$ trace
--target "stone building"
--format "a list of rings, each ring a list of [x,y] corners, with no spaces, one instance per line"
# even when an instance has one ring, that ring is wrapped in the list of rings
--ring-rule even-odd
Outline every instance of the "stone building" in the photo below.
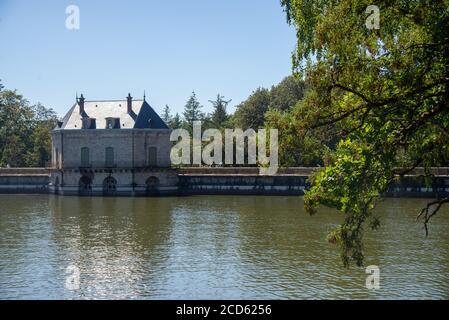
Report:
[[[165,123],[145,100],[134,100],[129,93],[127,100],[103,101],[88,101],[81,95],[56,128],[52,132],[52,150],[53,168],[51,176],[51,190],[58,194],[75,195],[154,195],[176,193],[178,181],[176,171],[171,169],[170,152],[171,148],[170,135],[171,131]]]

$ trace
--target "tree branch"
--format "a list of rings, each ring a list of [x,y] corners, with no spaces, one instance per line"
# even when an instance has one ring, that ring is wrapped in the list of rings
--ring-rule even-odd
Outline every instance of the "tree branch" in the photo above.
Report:
[[[417,222],[419,219],[423,219],[423,220],[426,236],[427,237],[429,233],[428,228],[428,224],[431,218],[438,213],[444,203],[449,203],[449,196],[446,196],[448,197],[442,199],[433,201],[427,204],[425,208],[423,208],[417,217]],[[436,208],[435,209],[431,211],[431,210],[434,206]]]

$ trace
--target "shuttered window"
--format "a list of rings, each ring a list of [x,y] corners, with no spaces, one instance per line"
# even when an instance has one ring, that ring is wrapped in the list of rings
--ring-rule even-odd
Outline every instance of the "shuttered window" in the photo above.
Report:
[[[82,167],[86,167],[90,166],[90,155],[89,148],[85,147],[84,147],[82,148],[81,149],[81,165]]]
[[[114,149],[111,147],[107,147],[105,153],[105,161],[106,167],[110,167],[114,166]]]
[[[55,167],[58,168],[59,168],[59,151],[57,147],[55,150]]]
[[[157,165],[157,148],[155,147],[150,147],[148,153],[148,166],[152,167],[156,167]]]

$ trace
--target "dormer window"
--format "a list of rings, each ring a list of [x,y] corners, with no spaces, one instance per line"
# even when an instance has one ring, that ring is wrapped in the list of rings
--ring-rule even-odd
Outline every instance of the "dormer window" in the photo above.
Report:
[[[96,129],[96,119],[94,118],[83,118],[82,121],[82,129]]]
[[[120,119],[118,118],[106,118],[106,129],[120,129]]]

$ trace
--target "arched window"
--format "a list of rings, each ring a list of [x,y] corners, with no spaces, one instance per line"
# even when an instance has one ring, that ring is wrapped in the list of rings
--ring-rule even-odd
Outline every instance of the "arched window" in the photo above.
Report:
[[[114,166],[114,149],[111,147],[107,147],[105,151],[105,165],[106,167],[110,167]]]
[[[84,167],[89,167],[90,165],[90,152],[88,147],[82,147],[81,150],[81,166]]]

